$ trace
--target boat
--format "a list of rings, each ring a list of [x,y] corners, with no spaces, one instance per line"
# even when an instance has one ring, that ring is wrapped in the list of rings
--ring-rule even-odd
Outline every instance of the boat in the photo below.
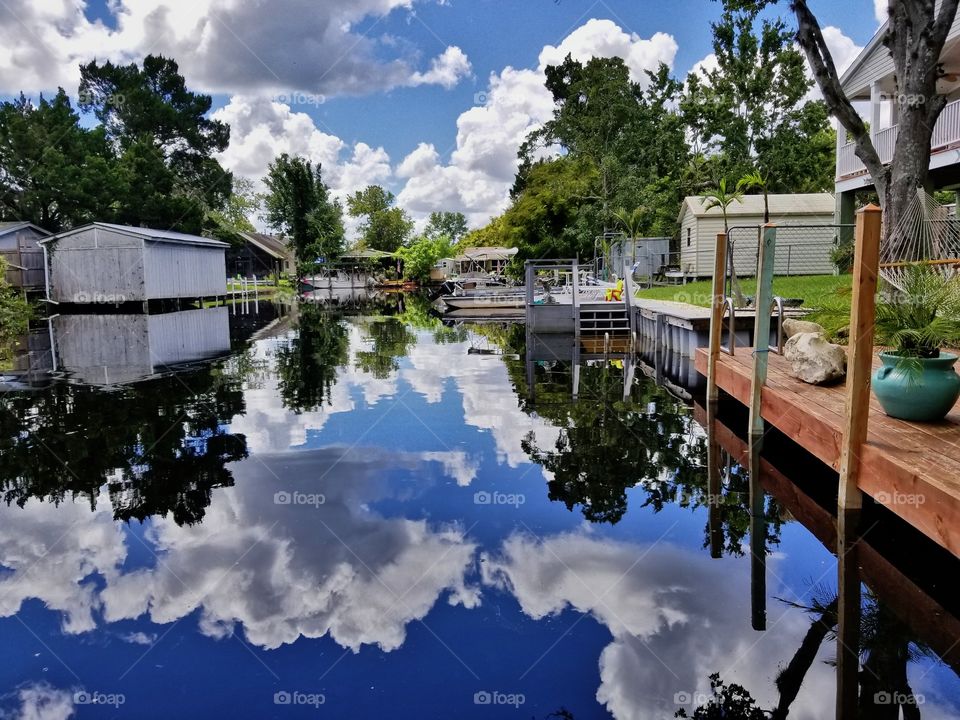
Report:
[[[370,287],[374,282],[372,276],[366,273],[339,270],[337,271],[318,274],[301,278],[299,281],[302,291],[327,290],[357,289]]]
[[[442,298],[443,302],[450,308],[456,310],[469,310],[512,309],[521,309],[525,307],[525,295],[524,291],[504,292],[486,292],[478,291],[460,295],[449,295]]]

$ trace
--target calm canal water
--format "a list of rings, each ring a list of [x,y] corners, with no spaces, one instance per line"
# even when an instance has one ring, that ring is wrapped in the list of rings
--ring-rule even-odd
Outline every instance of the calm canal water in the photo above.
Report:
[[[60,361],[75,380],[0,396],[0,711],[1,718],[131,717],[670,718],[709,702],[714,675],[730,709],[754,702],[779,717],[823,719],[834,715],[836,560],[802,510],[765,498],[765,586],[752,598],[747,471],[724,454],[721,492],[708,494],[708,437],[690,409],[640,373],[625,391],[623,362],[597,362],[581,368],[578,402],[571,400],[572,372],[567,362],[526,361],[523,328],[497,325],[444,327],[415,302],[397,303],[349,315],[306,303],[268,326],[255,317],[231,316],[232,351],[212,363],[135,382],[128,367],[102,368],[65,339],[78,355]],[[960,683],[950,664],[953,620],[910,618],[929,599],[903,589],[884,595],[867,584],[863,601],[863,688],[891,694],[912,692],[922,718],[960,718]],[[121,347],[163,345],[160,335],[121,342]],[[725,717],[762,717],[731,709]]]

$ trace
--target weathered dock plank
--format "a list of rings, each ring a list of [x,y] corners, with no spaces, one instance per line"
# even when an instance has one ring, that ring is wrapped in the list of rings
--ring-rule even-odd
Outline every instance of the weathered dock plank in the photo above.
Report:
[[[941,423],[911,423],[891,418],[884,413],[875,398],[871,398],[868,436],[862,452],[863,471],[858,482],[859,489],[954,554],[960,557],[960,402]],[[819,459],[835,469],[839,469],[845,414],[844,385],[825,387],[807,385],[789,375],[789,365],[783,357],[771,354],[768,381],[762,391],[761,414],[764,419]],[[752,355],[746,350],[733,356],[721,355],[717,364],[717,386],[747,406],[751,398]],[[706,374],[708,358],[706,348],[696,352],[696,367],[700,374]]]

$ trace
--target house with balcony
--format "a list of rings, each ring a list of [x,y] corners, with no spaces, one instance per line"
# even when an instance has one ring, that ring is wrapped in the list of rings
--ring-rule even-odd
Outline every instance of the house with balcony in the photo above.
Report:
[[[849,99],[859,106],[866,105],[865,119],[869,124],[872,141],[882,161],[887,164],[892,160],[897,134],[895,105],[898,101],[898,91],[895,80],[893,58],[882,42],[886,29],[885,24],[843,74],[840,84]],[[930,173],[931,190],[960,190],[960,13],[950,31],[941,55],[941,78],[938,82],[938,91],[946,97],[948,102],[934,129],[931,146]],[[837,140],[835,195],[837,207],[837,223],[854,223],[855,195],[859,190],[873,189],[873,181],[863,164],[854,153],[854,144],[848,141],[847,133],[841,127]]]

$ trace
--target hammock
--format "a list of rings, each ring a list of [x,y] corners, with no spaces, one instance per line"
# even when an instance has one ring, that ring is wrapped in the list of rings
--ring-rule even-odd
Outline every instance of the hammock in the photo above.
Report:
[[[888,240],[880,247],[880,275],[889,283],[902,291],[910,266],[921,264],[942,275],[951,276],[957,273],[960,268],[960,217],[949,213],[949,209],[939,203],[922,189],[918,189],[916,197],[907,210],[900,218],[895,229]]]

